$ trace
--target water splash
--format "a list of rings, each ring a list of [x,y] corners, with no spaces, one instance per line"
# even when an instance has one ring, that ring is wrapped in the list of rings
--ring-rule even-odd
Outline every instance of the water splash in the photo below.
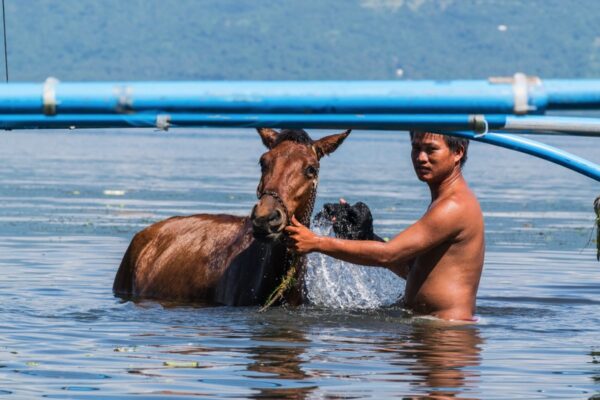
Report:
[[[305,283],[307,298],[311,304],[328,308],[347,309],[373,309],[391,305],[399,299],[404,291],[405,284],[403,280],[390,271],[383,268],[361,266],[331,258],[320,253],[310,253],[307,258],[307,268],[305,278]],[[332,225],[327,222],[317,222],[311,227],[317,234],[325,236],[333,236]]]

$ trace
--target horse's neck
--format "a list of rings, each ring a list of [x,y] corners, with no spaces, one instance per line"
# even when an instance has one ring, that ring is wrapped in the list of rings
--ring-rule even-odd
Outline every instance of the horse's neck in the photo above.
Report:
[[[285,293],[286,302],[293,305],[301,305],[303,298],[303,278],[306,266],[306,256],[295,256],[282,244],[278,242],[268,243],[258,241],[252,238],[252,223],[249,218],[244,224],[240,233],[238,243],[240,248],[236,255],[231,261],[218,285],[216,292],[216,301],[229,305],[263,305],[270,294],[275,291],[294,262],[296,272],[293,287]],[[314,197],[299,215],[303,224],[309,226],[314,204]]]
[[[216,301],[229,305],[261,305],[277,286],[282,276],[286,274],[291,260],[285,247],[280,243],[268,243],[260,242],[252,238],[252,223],[244,223],[240,237],[245,239],[240,241],[243,245],[227,267],[216,291]]]

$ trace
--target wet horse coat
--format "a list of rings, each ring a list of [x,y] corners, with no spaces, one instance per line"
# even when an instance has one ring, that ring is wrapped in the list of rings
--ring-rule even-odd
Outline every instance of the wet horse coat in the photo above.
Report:
[[[124,256],[114,281],[113,290],[118,296],[231,305],[261,305],[277,286],[289,268],[292,258],[282,241],[284,229],[292,215],[308,226],[313,208],[318,179],[319,161],[323,156],[331,153],[344,141],[350,131],[313,141],[304,130],[284,130],[280,133],[270,129],[259,129],[259,134],[268,151],[260,158],[262,174],[257,193],[259,200],[248,217],[219,214],[201,214],[183,217],[174,217],[155,223],[135,235]],[[302,302],[302,267],[299,271],[294,287],[288,293],[286,301],[296,305]]]

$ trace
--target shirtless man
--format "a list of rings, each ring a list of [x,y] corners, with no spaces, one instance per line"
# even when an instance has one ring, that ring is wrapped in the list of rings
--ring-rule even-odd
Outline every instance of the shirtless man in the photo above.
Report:
[[[320,252],[335,258],[361,265],[386,267],[407,281],[403,305],[417,313],[434,316],[445,320],[472,321],[476,308],[476,296],[484,262],[484,223],[479,203],[463,178],[461,169],[467,157],[468,140],[451,137],[433,133],[411,132],[412,153],[411,158],[418,179],[428,184],[431,194],[431,202],[425,214],[417,221],[388,242],[348,240],[318,236],[302,225],[294,217],[291,225],[286,228],[291,245],[298,253]]]

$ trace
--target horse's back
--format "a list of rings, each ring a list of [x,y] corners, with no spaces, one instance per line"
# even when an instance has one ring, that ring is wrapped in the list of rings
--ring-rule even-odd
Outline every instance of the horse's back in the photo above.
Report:
[[[173,217],[156,223],[137,233],[132,240],[124,256],[114,281],[113,289],[116,295],[187,301],[210,301],[217,283],[232,258],[247,247],[252,240],[251,229],[248,218],[221,214],[216,215],[199,214],[185,217]]]

